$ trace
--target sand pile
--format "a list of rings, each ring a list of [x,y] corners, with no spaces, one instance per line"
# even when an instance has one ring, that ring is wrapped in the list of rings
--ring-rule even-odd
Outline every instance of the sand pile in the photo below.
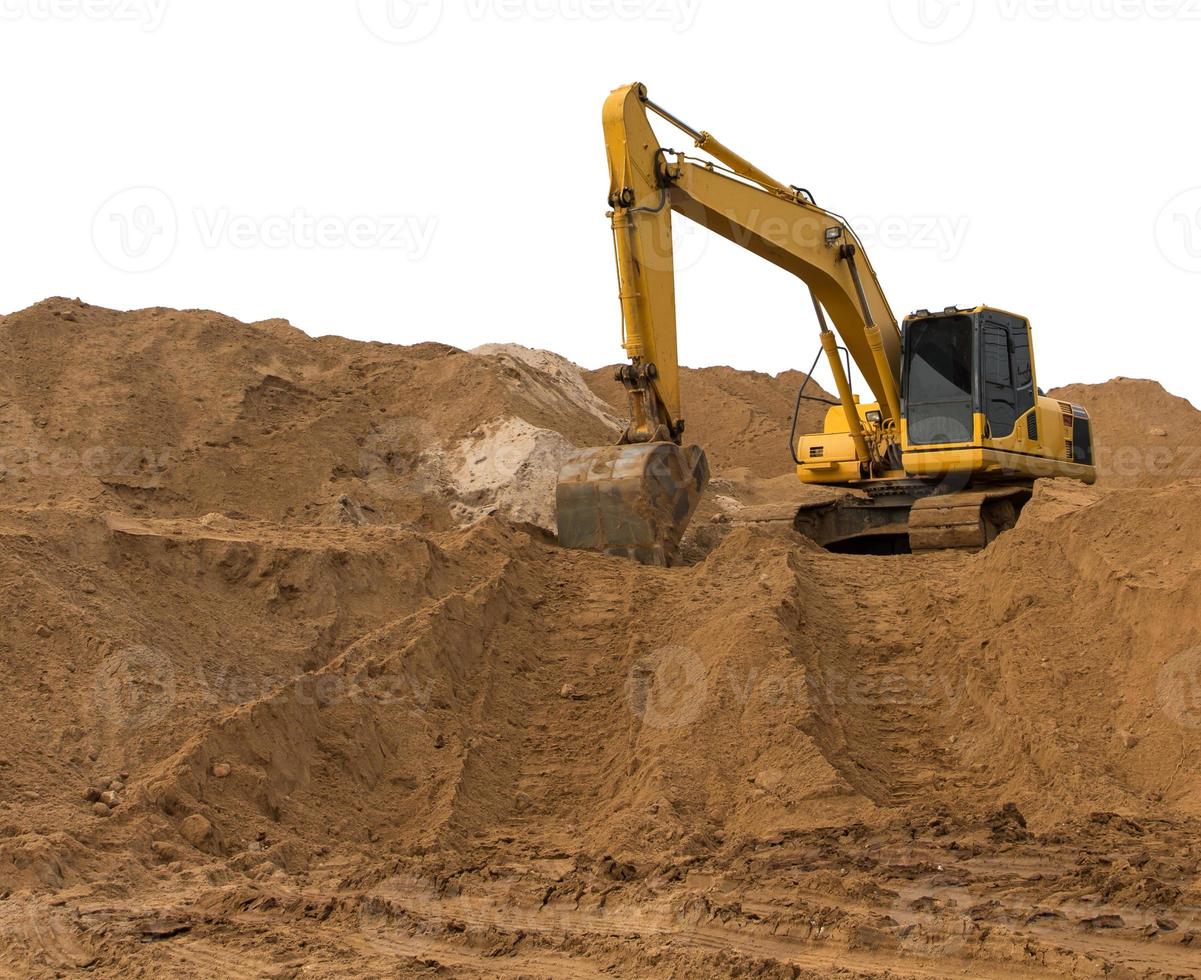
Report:
[[[432,343],[406,348],[325,338],[313,340],[281,320],[245,325],[217,314],[156,309],[121,315],[74,301],[50,300],[5,318],[1,339],[7,371],[0,383],[0,465],[9,502],[20,504],[87,502],[145,515],[192,516],[216,512],[280,522],[325,523],[348,518],[443,529],[485,512],[508,512],[515,499],[508,486],[549,472],[567,443],[585,446],[612,441],[616,425],[594,398],[590,404],[555,378],[553,365],[538,366],[500,352],[476,356]],[[516,421],[535,460],[528,466],[505,441]],[[504,444],[506,459],[493,461],[488,478],[480,480],[480,460]],[[513,516],[546,520],[542,512]]]
[[[506,346],[466,353],[435,345],[401,348],[306,337],[281,322],[246,325],[209,313],[159,310],[122,314],[55,299],[0,320],[0,429],[9,448],[0,489],[0,661],[11,698],[0,804],[0,945],[26,975],[88,967],[99,974],[498,976],[871,976],[1190,975],[1201,938],[1200,636],[1196,620],[1201,482],[1178,482],[1150,491],[1042,485],[1018,526],[980,555],[856,556],[830,554],[782,529],[735,523],[695,544],[693,564],[669,571],[557,548],[546,532],[548,476],[571,447],[611,441],[621,409],[556,356]],[[692,435],[708,447],[735,507],[793,494],[785,436],[798,380],[712,369],[686,374]],[[112,446],[148,450],[114,471]],[[1099,405],[1123,390],[1117,383],[1094,390]]]
[[[1201,414],[1186,400],[1168,393],[1155,381],[1119,378],[1097,385],[1074,385],[1049,392],[1054,397],[1088,407],[1096,434],[1096,457],[1101,483],[1108,486],[1150,487],[1185,479],[1201,479]]]

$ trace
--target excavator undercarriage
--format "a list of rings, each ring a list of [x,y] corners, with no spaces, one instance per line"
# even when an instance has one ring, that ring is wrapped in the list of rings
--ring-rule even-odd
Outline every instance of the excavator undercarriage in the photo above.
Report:
[[[793,528],[828,549],[846,553],[890,554],[952,549],[980,550],[1004,531],[1013,527],[1032,492],[1029,485],[998,485],[955,492],[919,480],[880,481],[869,490],[850,493],[836,500],[800,506],[793,521]]]

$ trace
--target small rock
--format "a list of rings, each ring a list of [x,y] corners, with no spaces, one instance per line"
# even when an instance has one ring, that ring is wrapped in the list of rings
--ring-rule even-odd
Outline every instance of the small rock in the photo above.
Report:
[[[1157,426],[1152,426],[1148,431],[1151,436],[1162,438],[1167,436],[1166,430]]]
[[[87,802],[92,803],[99,801],[102,790],[94,786],[88,788],[85,793],[85,799]]]
[[[1129,749],[1133,748],[1138,745],[1139,738],[1129,731],[1122,730],[1117,733],[1120,741],[1124,748]]]
[[[109,784],[109,790],[115,793],[118,793],[125,789],[125,785],[120,779],[113,779]]]
[[[104,802],[95,802],[92,807],[92,811],[96,816],[103,817],[107,817],[111,812],[109,807]]]
[[[433,743],[435,749],[442,749],[445,745],[445,740],[442,734],[438,734],[435,738]]]
[[[1125,923],[1122,917],[1116,914],[1103,914],[1094,917],[1083,919],[1081,923],[1087,928],[1098,929],[1115,929],[1124,927]]]
[[[114,808],[119,804],[120,800],[116,792],[109,790],[100,794],[99,801],[110,808]]]
[[[165,862],[181,860],[185,856],[183,851],[176,846],[168,842],[155,840],[151,844],[151,849],[158,859]]]
[[[198,848],[208,840],[212,833],[213,828],[209,820],[200,814],[192,814],[183,820],[180,826],[180,835],[191,844]]]
[[[227,778],[231,773],[231,766],[226,763],[215,763],[212,767],[211,772],[212,776],[219,779]]]
[[[127,771],[122,771],[118,773],[118,779],[124,782],[128,781],[130,773]]]
[[[84,593],[89,595],[94,594],[97,590],[96,585],[90,581],[85,580],[80,585],[80,590]]]
[[[36,628],[35,632],[37,636],[44,639],[50,637],[52,633],[51,629],[43,623]]]
[[[563,685],[560,691],[560,697],[566,699],[575,699],[579,696],[577,690],[572,684],[568,683]]]

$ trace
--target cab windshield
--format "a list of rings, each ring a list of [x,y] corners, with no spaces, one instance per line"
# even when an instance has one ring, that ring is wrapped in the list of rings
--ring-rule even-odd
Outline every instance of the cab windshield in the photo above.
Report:
[[[909,443],[916,445],[947,444],[971,441],[973,434],[973,319],[966,315],[952,315],[912,321],[907,326],[905,389]]]

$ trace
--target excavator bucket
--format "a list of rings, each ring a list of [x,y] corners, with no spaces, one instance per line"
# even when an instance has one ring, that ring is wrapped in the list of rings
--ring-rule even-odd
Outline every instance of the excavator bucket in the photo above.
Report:
[[[612,555],[634,558],[644,564],[670,566],[677,560],[680,541],[695,511],[710,474],[706,454],[697,446],[683,448],[670,442],[648,442],[584,450],[566,462],[559,474],[556,496],[556,512],[559,543],[564,547],[600,551]]]

